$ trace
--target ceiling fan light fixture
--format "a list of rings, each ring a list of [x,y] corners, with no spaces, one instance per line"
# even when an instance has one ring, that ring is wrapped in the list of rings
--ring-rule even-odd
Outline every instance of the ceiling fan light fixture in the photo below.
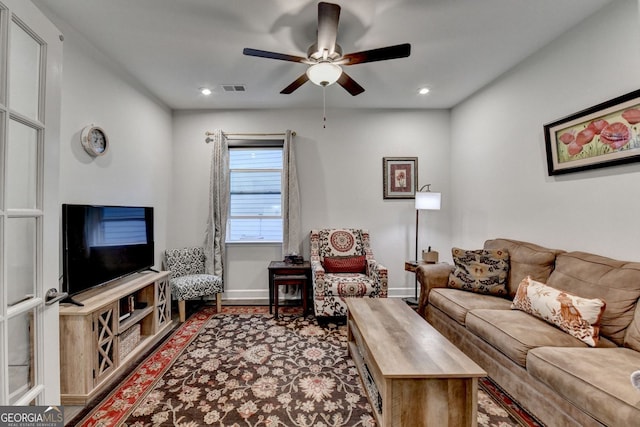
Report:
[[[307,69],[306,74],[311,82],[319,86],[328,86],[336,82],[342,74],[342,70],[340,66],[327,61],[328,62],[321,62],[312,65]]]
[[[318,13],[316,37],[316,42],[309,47],[306,58],[300,56],[249,48],[243,48],[243,55],[306,64],[310,65],[305,73],[279,92],[286,95],[290,94],[309,81],[324,88],[336,82],[351,95],[355,96],[362,93],[366,90],[341,69],[340,65],[351,66],[351,65],[409,57],[411,52],[411,45],[407,43],[350,53],[343,56],[342,50],[337,41],[339,19],[341,9],[340,5],[321,1],[318,5]]]

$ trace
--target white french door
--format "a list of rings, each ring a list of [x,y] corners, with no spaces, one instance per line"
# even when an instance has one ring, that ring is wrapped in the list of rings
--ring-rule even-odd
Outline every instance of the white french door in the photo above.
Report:
[[[0,384],[0,405],[59,405],[59,390],[58,305],[46,305],[45,294],[49,288],[58,288],[59,218],[58,185],[61,75],[62,69],[62,38],[59,32],[29,0],[0,0]]]

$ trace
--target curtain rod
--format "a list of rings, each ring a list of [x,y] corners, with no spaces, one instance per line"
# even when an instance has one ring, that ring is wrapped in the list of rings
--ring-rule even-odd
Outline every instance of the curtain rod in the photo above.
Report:
[[[284,136],[287,134],[285,133],[231,133],[223,132],[223,135],[228,136]],[[206,133],[205,131],[205,136],[210,136],[214,135],[214,133],[209,131],[207,131]],[[296,131],[291,131],[292,136],[296,136]]]

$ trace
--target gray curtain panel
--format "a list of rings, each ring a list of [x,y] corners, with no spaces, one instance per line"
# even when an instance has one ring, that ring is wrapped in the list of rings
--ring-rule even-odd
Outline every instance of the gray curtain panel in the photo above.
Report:
[[[210,176],[209,209],[205,233],[204,246],[206,258],[205,265],[206,273],[222,277],[224,287],[224,266],[225,250],[226,228],[229,205],[229,153],[227,140],[222,131],[218,129],[213,132],[211,169]]]
[[[301,254],[302,239],[301,232],[300,197],[296,165],[292,132],[291,130],[286,130],[283,149],[283,187],[284,191],[283,198],[283,243],[282,248],[283,256],[291,254]]]

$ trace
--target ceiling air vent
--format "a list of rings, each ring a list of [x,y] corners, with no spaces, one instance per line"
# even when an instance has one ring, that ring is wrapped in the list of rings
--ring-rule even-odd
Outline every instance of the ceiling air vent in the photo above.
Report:
[[[239,84],[223,84],[221,86],[224,92],[244,92],[247,90],[246,89],[245,85]]]

